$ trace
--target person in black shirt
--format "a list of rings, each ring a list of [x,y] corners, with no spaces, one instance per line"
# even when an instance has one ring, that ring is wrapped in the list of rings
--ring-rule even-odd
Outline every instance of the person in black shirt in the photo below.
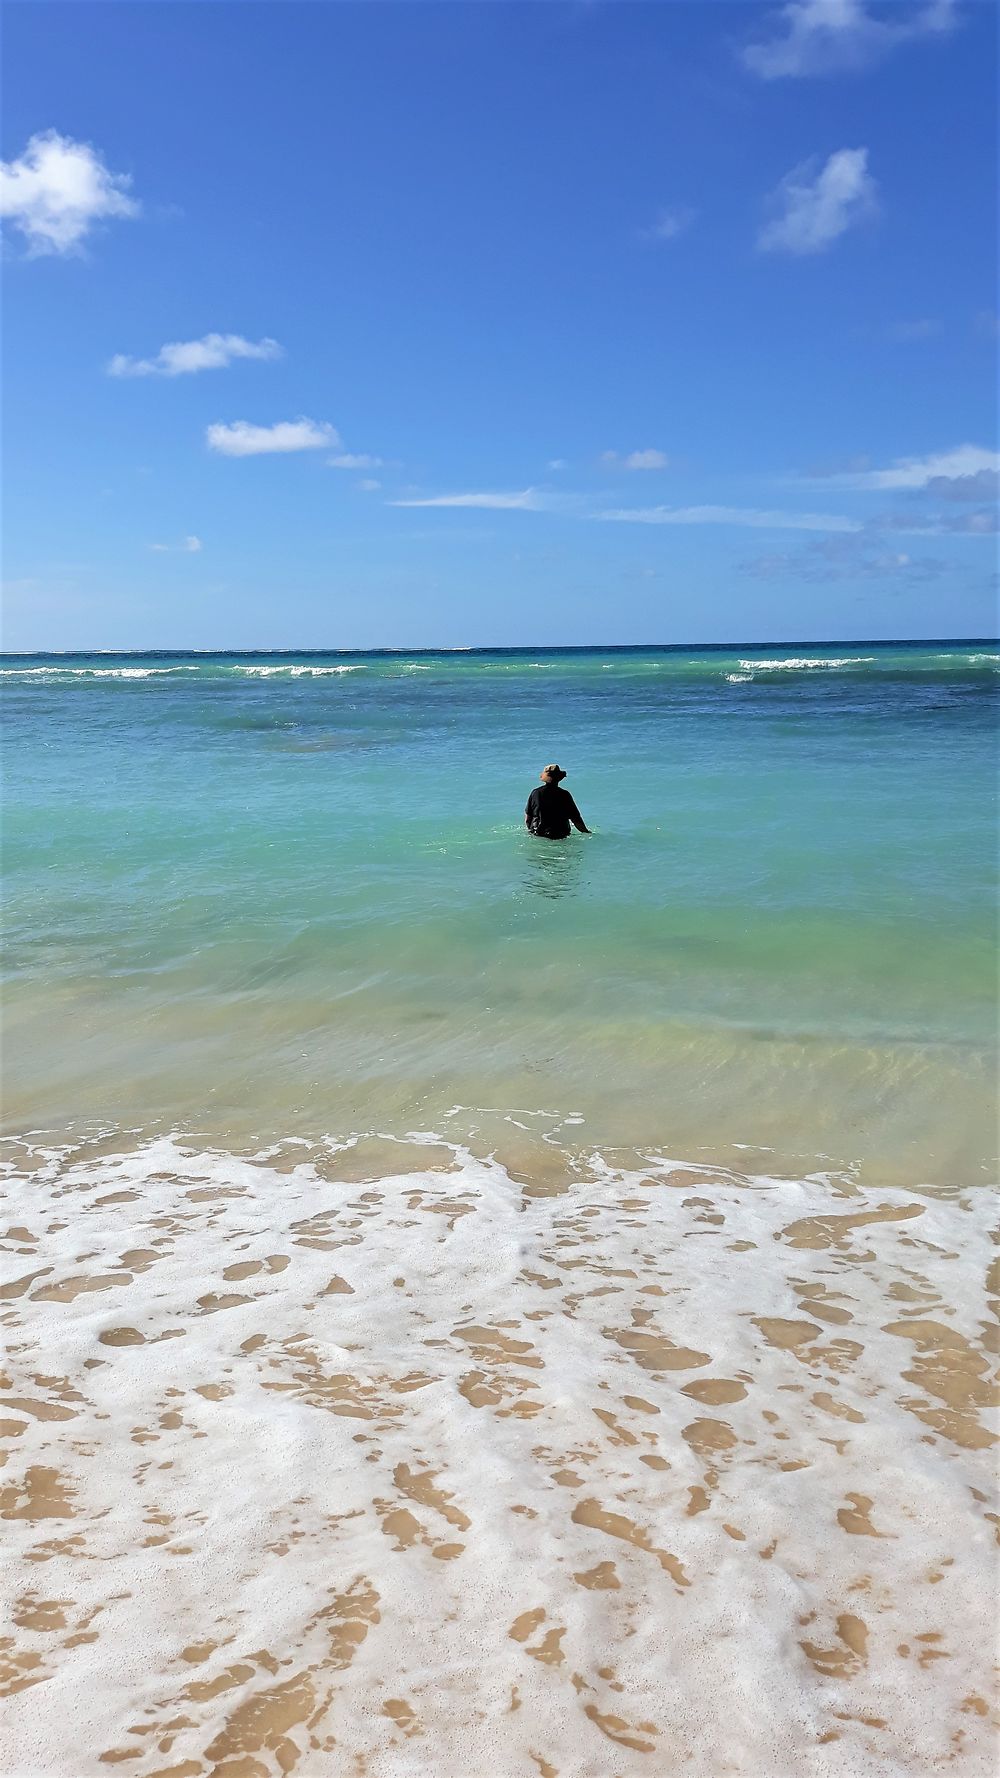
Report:
[[[530,792],[525,811],[525,825],[534,836],[550,839],[564,839],[569,836],[571,823],[581,834],[589,832],[571,794],[560,787],[560,781],[567,775],[558,764],[549,764],[541,773],[541,783]]]

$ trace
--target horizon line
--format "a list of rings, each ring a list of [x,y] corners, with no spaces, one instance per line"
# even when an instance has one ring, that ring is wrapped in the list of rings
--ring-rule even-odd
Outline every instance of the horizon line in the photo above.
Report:
[[[640,649],[668,651],[780,648],[834,648],[889,645],[922,646],[971,643],[1000,647],[1000,635],[945,635],[928,637],[894,636],[811,639],[792,638],[751,641],[744,640],[671,642],[654,641],[623,643],[531,643],[448,645],[342,645],[294,647],[286,645],[194,647],[190,645],[169,646],[161,644],[112,648],[0,649],[0,659],[48,656],[59,658],[80,655],[195,655],[204,656],[238,654],[256,655],[359,654],[492,654],[519,653],[628,652]]]

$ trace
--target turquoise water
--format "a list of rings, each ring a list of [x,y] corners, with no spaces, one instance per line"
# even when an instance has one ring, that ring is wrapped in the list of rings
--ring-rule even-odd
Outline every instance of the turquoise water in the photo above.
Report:
[[[443,1127],[494,1146],[495,1132],[597,1149],[653,1145],[672,1155],[770,1154],[772,1170],[831,1162],[879,1182],[987,1178],[995,1136],[996,646],[964,642],[713,649],[540,650],[411,654],[4,656],[6,968],[5,1112],[12,1129],[185,1127],[241,1143],[290,1135]],[[531,840],[520,825],[527,792],[546,761],[559,759],[594,836],[555,845]]]

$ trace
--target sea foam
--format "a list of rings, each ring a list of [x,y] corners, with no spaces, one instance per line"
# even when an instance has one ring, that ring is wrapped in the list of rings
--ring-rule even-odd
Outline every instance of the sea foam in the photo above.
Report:
[[[428,1136],[395,1143],[285,1144],[246,1160],[173,1139],[26,1154],[10,1180],[3,1288],[8,1353],[0,1507],[9,1551],[9,1734],[19,1774],[88,1778],[124,1761],[132,1778],[229,1772],[309,1778],[566,1774],[579,1778],[685,1771],[695,1778],[905,1778],[949,1764],[967,1778],[993,1772],[985,1672],[995,1633],[995,1549],[988,1507],[994,1468],[984,1327],[991,1204],[987,1192],[860,1191],[835,1176],[776,1181],[652,1157],[643,1169],[567,1165],[523,1186],[496,1164]]]
[[[848,666],[871,664],[876,657],[791,657],[776,659],[748,659],[739,661],[741,668],[745,670],[776,671],[783,670],[836,669]]]

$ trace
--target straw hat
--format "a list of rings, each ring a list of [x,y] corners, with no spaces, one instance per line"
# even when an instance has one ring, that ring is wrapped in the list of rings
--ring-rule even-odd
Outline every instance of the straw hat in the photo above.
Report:
[[[543,770],[541,776],[546,779],[552,782],[557,783],[567,776],[566,772],[557,764],[549,764]]]

